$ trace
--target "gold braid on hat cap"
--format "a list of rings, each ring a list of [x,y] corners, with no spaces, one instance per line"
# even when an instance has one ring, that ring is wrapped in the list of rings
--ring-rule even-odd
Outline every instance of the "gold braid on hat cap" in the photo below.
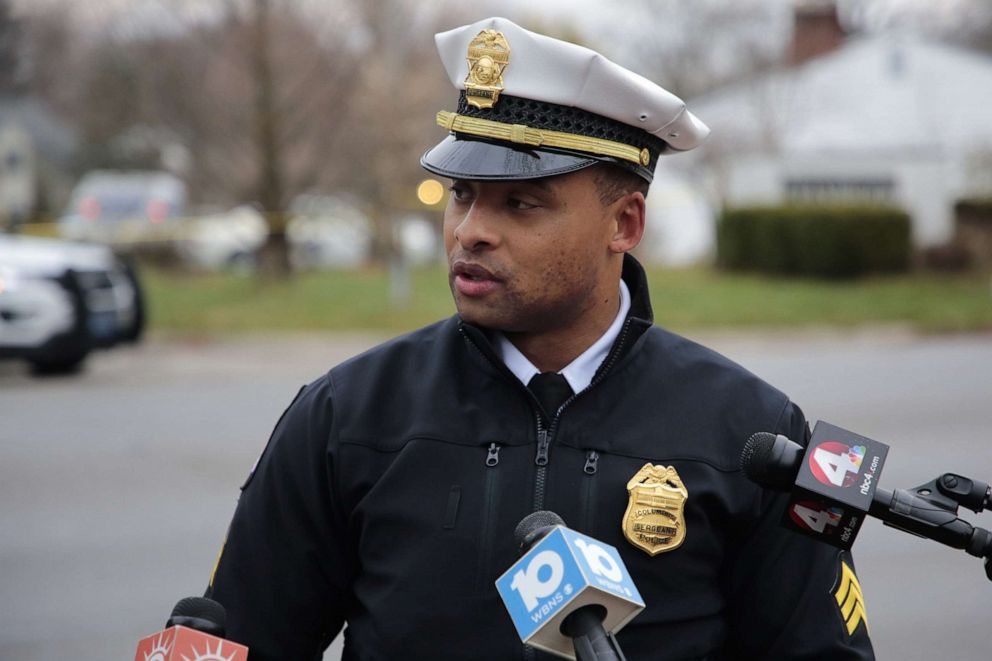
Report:
[[[622,159],[646,167],[650,161],[650,154],[648,148],[640,148],[620,142],[565,132],[530,127],[522,124],[513,124],[467,116],[448,111],[438,111],[437,116],[437,124],[451,131],[531,146],[543,146],[574,150]]]

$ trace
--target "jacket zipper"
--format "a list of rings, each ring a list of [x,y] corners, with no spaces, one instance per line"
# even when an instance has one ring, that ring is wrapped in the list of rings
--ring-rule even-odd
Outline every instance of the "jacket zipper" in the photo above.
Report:
[[[586,477],[584,492],[583,530],[587,533],[591,534],[593,530],[595,507],[595,492],[596,480],[594,479],[598,469],[599,453],[594,450],[589,450],[586,455],[586,460],[583,470]]]
[[[549,459],[548,451],[550,444],[550,438],[547,430],[543,429],[543,421],[538,415],[537,426],[538,439],[535,460],[536,467],[534,497],[532,510],[537,511],[541,509],[543,504],[546,481],[547,466]]]
[[[489,567],[491,563],[492,548],[494,543],[493,536],[496,527],[493,520],[497,511],[496,495],[497,491],[498,475],[499,453],[501,446],[493,441],[488,448],[485,464],[487,468],[486,472],[483,494],[483,501],[485,508],[485,516],[483,524],[482,541],[480,548],[477,588],[479,592],[487,591],[491,586]]]
[[[614,349],[607,358],[605,363],[587,387],[579,393],[575,393],[564,402],[557,410],[547,431],[543,430],[543,422],[540,415],[537,416],[538,445],[535,460],[537,466],[533,507],[533,511],[538,511],[544,508],[545,495],[550,446],[553,440],[556,429],[562,413],[578,396],[594,387],[605,378],[622,352],[631,323],[629,316],[625,321]]]
[[[486,467],[494,467],[498,465],[499,461],[499,454],[500,446],[494,442],[489,445],[488,454],[486,460]]]
[[[595,475],[597,471],[597,466],[599,455],[596,451],[590,450],[586,456],[586,462],[582,471],[587,475]]]
[[[575,393],[562,404],[555,413],[548,429],[544,429],[544,422],[537,399],[526,386],[520,384],[534,406],[538,441],[535,459],[536,468],[533,511],[540,511],[544,506],[550,448],[558,422],[564,409],[582,393]],[[633,318],[629,316],[625,321],[613,350],[588,386],[582,392],[589,390],[603,380],[623,351]],[[459,329],[464,338],[486,361],[507,373],[505,366],[497,365],[468,335],[464,329]],[[515,382],[517,379],[510,375]]]

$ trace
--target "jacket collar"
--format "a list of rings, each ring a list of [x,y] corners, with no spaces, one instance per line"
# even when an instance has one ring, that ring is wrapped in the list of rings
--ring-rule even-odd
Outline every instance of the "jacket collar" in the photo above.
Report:
[[[644,321],[649,325],[653,323],[653,311],[649,295],[646,273],[641,264],[629,253],[625,253],[624,257],[621,277],[627,285],[631,295],[631,308],[628,316]]]

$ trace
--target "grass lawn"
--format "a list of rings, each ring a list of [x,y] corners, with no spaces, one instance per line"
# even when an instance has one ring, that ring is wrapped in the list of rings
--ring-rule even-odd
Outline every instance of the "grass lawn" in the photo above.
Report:
[[[883,324],[903,324],[924,332],[954,332],[992,330],[992,283],[987,275],[954,275],[920,274],[880,277],[847,282],[783,279],[721,273],[700,268],[684,270],[650,269],[649,278],[656,322],[674,330],[739,328],[824,326],[843,327]],[[388,272],[384,269],[352,272],[316,272],[297,275],[287,282],[265,283],[250,277],[227,274],[180,274],[147,268],[143,271],[152,330],[187,333],[269,331],[374,330],[392,333],[413,329],[449,315],[454,311],[443,267],[414,271],[410,303],[399,308],[390,304]]]

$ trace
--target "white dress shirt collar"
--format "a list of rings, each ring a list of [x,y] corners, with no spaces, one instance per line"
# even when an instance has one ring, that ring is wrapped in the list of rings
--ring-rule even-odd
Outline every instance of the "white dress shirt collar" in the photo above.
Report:
[[[631,305],[630,294],[626,284],[620,280],[620,305],[618,313],[611,325],[600,338],[559,372],[568,382],[574,393],[579,393],[590,384],[597,370],[608,354],[610,349],[618,336]],[[540,372],[528,358],[521,353],[503,333],[496,333],[496,348],[502,359],[511,372],[526,386],[534,375]]]

